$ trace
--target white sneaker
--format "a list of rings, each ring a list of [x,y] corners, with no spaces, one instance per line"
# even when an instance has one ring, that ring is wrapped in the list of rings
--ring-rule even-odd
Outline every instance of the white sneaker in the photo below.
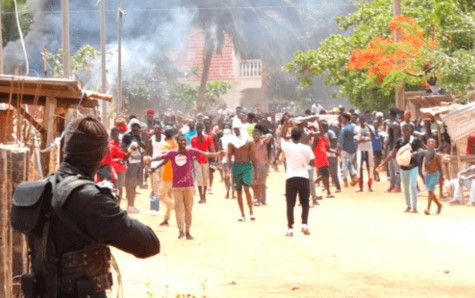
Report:
[[[291,227],[289,230],[288,228],[286,235],[285,236],[289,237],[293,237],[294,235],[294,231]]]
[[[128,208],[127,206],[127,213],[131,214],[135,214],[140,212],[140,210],[133,206],[129,206]]]
[[[310,235],[310,233],[307,225],[305,224],[303,224],[301,228],[302,233],[305,235]]]

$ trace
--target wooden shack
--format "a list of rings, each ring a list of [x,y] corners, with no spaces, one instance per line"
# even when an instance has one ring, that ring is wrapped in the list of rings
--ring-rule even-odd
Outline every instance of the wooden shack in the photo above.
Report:
[[[73,115],[68,115],[68,111],[83,111],[87,113],[95,114],[100,100],[112,101],[112,96],[81,89],[78,81],[73,80],[0,75],[0,103],[6,104],[8,108],[0,112],[0,120],[4,123],[8,123],[8,126],[0,125],[0,142],[9,143],[9,142],[26,143],[28,135],[21,126],[24,119],[41,134],[41,141],[40,148],[44,149],[51,145],[55,138],[59,136],[64,129],[67,121]],[[43,152],[41,158],[42,168],[43,174],[50,172],[50,154],[47,152]],[[14,137],[10,136],[14,133]]]
[[[406,109],[410,111],[414,119],[419,118],[422,114],[420,109],[442,106],[450,105],[453,101],[453,97],[450,95],[426,95],[426,91],[410,91],[405,93]]]
[[[57,146],[52,143],[64,131],[66,124],[76,116],[77,112],[84,114],[95,114],[100,100],[112,101],[111,96],[83,90],[77,81],[61,79],[50,79],[31,77],[0,75],[0,222],[1,226],[0,235],[0,290],[0,297],[22,297],[19,284],[20,274],[28,267],[27,249],[24,236],[15,232],[10,228],[10,213],[13,191],[20,182],[27,180],[34,180],[50,172],[54,172],[61,157]],[[39,145],[35,147],[31,140],[39,140]]]

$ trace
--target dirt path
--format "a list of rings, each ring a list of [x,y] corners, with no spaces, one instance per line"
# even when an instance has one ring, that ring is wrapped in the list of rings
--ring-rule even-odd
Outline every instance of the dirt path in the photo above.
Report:
[[[419,214],[402,213],[405,208],[403,194],[385,193],[387,182],[376,183],[373,193],[356,193],[354,188],[346,188],[333,199],[320,200],[321,205],[310,210],[309,225],[311,236],[304,236],[296,225],[296,235],[292,238],[284,236],[286,229],[284,186],[283,173],[271,172],[268,182],[268,205],[256,208],[257,222],[236,222],[239,214],[236,200],[225,200],[223,194],[224,186],[217,180],[213,195],[208,196],[208,204],[194,204],[193,224],[191,232],[195,239],[191,241],[177,240],[178,234],[173,214],[170,228],[158,227],[163,215],[154,216],[143,212],[134,216],[154,228],[162,243],[161,255],[142,261],[114,249],[113,253],[119,264],[123,281],[124,297],[174,297],[178,294],[190,294],[196,297],[410,297],[475,297],[475,289],[473,281],[475,274],[475,208],[445,205],[440,216],[422,214],[428,198],[425,192],[419,195]],[[148,210],[147,190],[140,190],[141,194],[137,206]],[[295,208],[296,222],[299,223],[300,210]]]

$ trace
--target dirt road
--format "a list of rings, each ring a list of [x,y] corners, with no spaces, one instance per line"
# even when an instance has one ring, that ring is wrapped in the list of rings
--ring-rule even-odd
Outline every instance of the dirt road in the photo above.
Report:
[[[142,212],[134,216],[154,228],[162,243],[161,255],[145,260],[140,260],[116,250],[112,251],[119,264],[122,276],[124,297],[172,297],[189,294],[196,297],[418,297],[475,297],[474,279],[475,275],[475,208],[445,204],[441,215],[423,215],[427,200],[426,192],[419,194],[419,214],[404,213],[405,205],[402,193],[395,194],[383,192],[388,187],[386,182],[375,182],[374,192],[355,193],[356,188],[346,188],[334,198],[321,200],[320,205],[310,210],[309,227],[312,235],[304,237],[297,224],[295,237],[285,237],[286,226],[283,172],[271,172],[268,181],[268,205],[255,208],[257,221],[237,222],[239,214],[236,200],[224,200],[224,187],[218,178],[206,204],[195,204],[191,232],[196,240],[177,240],[178,232],[172,215],[171,227],[158,227],[163,215],[153,215]],[[148,210],[147,190],[140,190],[137,206]],[[295,207],[296,223],[300,222],[300,207]]]

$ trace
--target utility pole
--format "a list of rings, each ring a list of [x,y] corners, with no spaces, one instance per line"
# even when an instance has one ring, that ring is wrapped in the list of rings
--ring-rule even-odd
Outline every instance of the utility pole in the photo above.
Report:
[[[104,4],[105,0],[101,0],[100,7],[101,27],[100,25],[101,45],[101,91],[103,94],[107,93],[107,80],[106,71],[107,73],[106,64],[106,40],[105,25],[106,27],[105,20],[105,6]],[[103,124],[109,129],[109,124],[107,110],[107,105],[106,101],[102,101],[102,105],[101,118]]]
[[[3,42],[2,29],[3,31],[2,22],[2,2],[4,2],[0,0],[0,74],[3,74],[4,72],[3,55]]]
[[[404,91],[405,93],[404,83],[400,82],[395,88],[395,106],[400,109],[406,109],[405,104]],[[394,17],[402,15],[401,14],[401,0],[393,0],[393,15]],[[400,36],[399,32],[395,29],[394,36],[394,41],[396,42],[400,41]],[[395,62],[398,63],[398,61]]]
[[[124,107],[122,97],[122,20],[124,13],[122,9],[121,1],[119,1],[118,16],[118,72],[117,77],[118,75],[117,90],[117,110],[118,112],[122,112]]]
[[[70,79],[70,48],[69,25],[69,0],[62,0],[62,30],[63,28],[62,34],[63,56],[63,77],[67,79]]]

